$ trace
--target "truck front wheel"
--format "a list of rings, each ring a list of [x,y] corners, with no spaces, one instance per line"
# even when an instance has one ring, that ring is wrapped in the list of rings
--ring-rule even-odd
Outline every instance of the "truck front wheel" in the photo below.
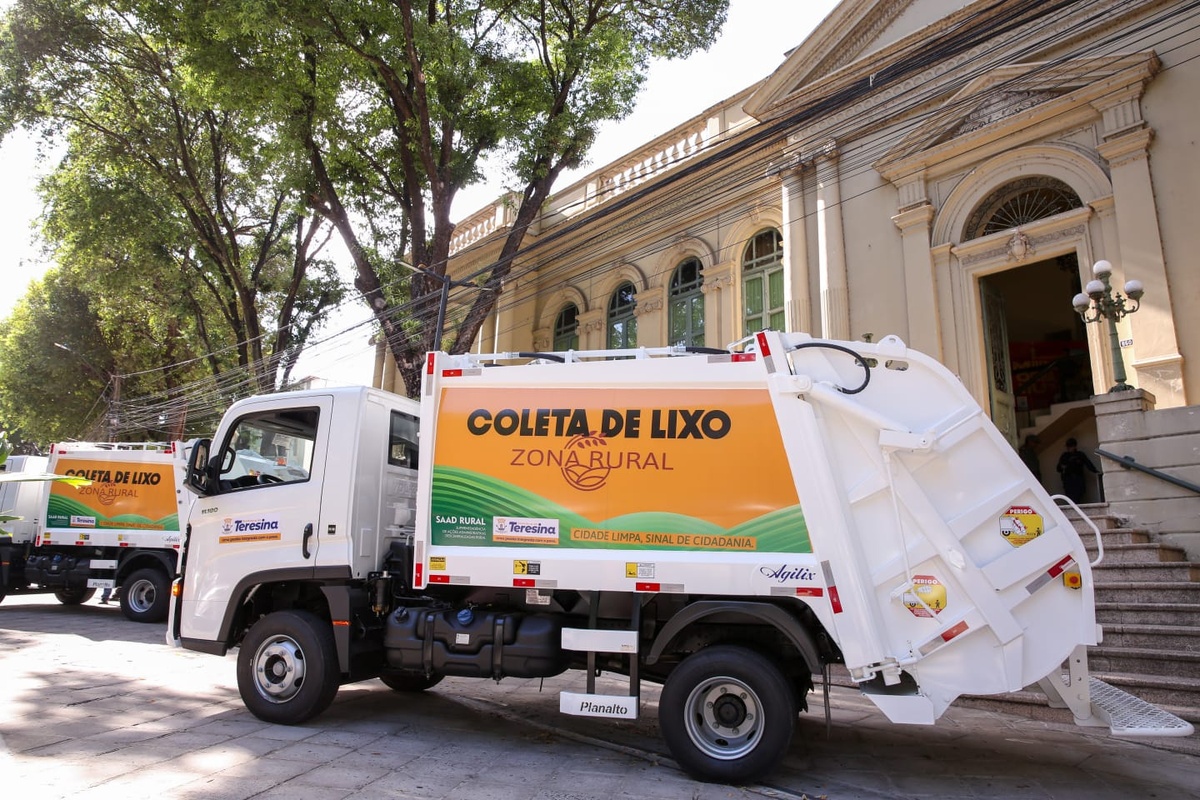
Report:
[[[151,623],[164,621],[167,617],[169,606],[169,579],[163,570],[150,567],[146,567],[133,572],[121,585],[120,602],[122,612],[130,621]]]
[[[86,602],[93,597],[95,593],[95,589],[87,588],[76,588],[72,587],[59,590],[54,593],[56,598],[61,604],[70,606],[75,605],[79,605]]]
[[[329,623],[308,612],[295,610],[284,610],[269,614],[255,623],[240,646],[237,669],[239,691],[245,705],[257,717],[268,722],[282,724],[298,724],[318,715],[330,705],[338,690],[340,679],[334,636]]]
[[[716,644],[687,657],[668,677],[660,698],[659,717],[662,734],[673,756],[688,773],[701,780],[734,783],[758,778],[772,769],[784,755],[792,738],[797,710],[794,692],[777,664],[770,659],[746,647]]]

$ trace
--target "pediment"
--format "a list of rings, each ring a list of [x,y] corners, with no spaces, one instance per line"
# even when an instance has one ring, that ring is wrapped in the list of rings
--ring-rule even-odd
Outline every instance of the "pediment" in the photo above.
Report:
[[[1144,72],[1154,60],[1153,54],[1141,53],[1132,55],[1074,59],[1062,62],[1043,62],[1008,65],[994,69],[970,81],[946,100],[876,163],[876,168],[885,173],[891,165],[951,147],[954,143],[984,135],[989,131],[997,133],[1018,120],[1028,121],[1061,113],[1064,106],[1085,104],[1096,95],[1110,92],[1134,73]]]
[[[844,0],[819,24],[806,40],[789,53],[783,64],[766,80],[744,106],[746,112],[760,121],[773,116],[773,110],[786,105],[811,86],[877,53],[918,32],[935,27],[950,14],[970,4],[967,0]]]

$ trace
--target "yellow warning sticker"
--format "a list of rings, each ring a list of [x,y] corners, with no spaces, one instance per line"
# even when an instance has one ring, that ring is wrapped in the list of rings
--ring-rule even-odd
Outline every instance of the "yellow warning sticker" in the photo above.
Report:
[[[655,577],[655,564],[642,562],[627,562],[625,566],[625,575],[628,578],[643,579],[651,579]]]
[[[1019,547],[1042,535],[1044,529],[1043,518],[1033,508],[1026,506],[1011,506],[999,519],[1000,534],[1014,547]]]
[[[931,617],[947,607],[947,590],[937,577],[930,575],[914,575],[912,581],[914,590],[904,595],[904,604],[915,617]]]
[[[431,556],[429,559],[429,569],[432,571],[446,571],[446,558],[443,556]]]
[[[513,575],[540,575],[540,562],[524,560],[513,560]]]

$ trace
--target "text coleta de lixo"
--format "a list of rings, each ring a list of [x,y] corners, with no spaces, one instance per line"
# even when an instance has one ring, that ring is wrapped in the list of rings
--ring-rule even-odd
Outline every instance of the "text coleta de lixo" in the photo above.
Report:
[[[87,479],[97,483],[106,483],[155,486],[161,482],[162,477],[161,473],[152,471],[93,469],[68,469],[63,472],[67,477],[78,477]]]
[[[587,409],[543,408],[539,409],[504,409],[494,413],[486,409],[476,409],[468,415],[466,425],[471,434],[478,436],[494,433],[501,436],[544,437],[572,437],[582,435],[599,435],[607,438],[694,439],[721,439],[731,431],[732,422],[728,412],[714,409],[607,409],[593,410],[590,417]]]

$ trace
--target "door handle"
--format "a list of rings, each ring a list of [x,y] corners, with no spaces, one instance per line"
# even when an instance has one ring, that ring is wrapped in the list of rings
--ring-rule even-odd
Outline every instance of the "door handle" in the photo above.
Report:
[[[309,541],[313,534],[313,525],[309,523],[305,525],[302,543],[302,554],[305,559],[309,559],[311,555],[308,545]]]

